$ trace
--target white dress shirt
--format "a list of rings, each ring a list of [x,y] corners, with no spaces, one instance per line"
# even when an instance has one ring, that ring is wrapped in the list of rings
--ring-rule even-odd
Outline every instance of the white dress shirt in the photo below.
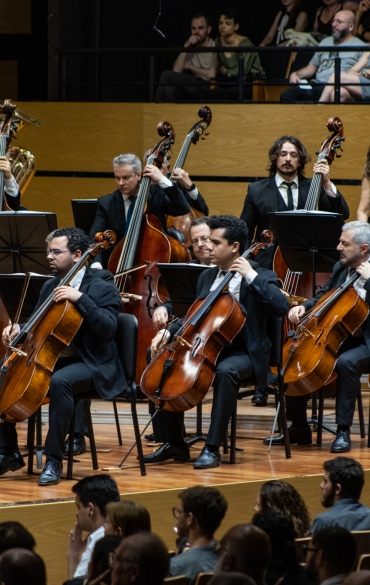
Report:
[[[289,181],[280,176],[277,172],[275,176],[275,181],[279,192],[283,199],[286,205],[288,205],[288,187],[285,183],[295,183],[291,187],[292,191],[294,210],[296,210],[298,206],[299,188],[298,175],[297,175]],[[331,182],[331,191],[325,190],[328,196],[332,196],[337,194],[337,190],[334,184]]]

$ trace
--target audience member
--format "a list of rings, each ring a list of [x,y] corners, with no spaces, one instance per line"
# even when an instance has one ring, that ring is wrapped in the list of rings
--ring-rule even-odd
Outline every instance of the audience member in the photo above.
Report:
[[[124,539],[117,549],[114,558],[112,569],[111,585],[161,585],[168,572],[169,559],[167,549],[164,543],[156,534],[148,533],[139,533]]]
[[[362,0],[359,4],[356,14],[357,34],[356,32],[357,37],[363,40],[364,42],[369,43],[370,41],[370,0]]]
[[[305,568],[301,566],[297,552],[295,542],[295,538],[296,534],[292,520],[281,513],[270,511],[264,511],[256,514],[253,518],[252,523],[264,531],[268,536],[270,540],[271,550],[271,558],[267,569],[266,580],[266,585],[275,585],[277,582],[280,585],[309,585],[309,581],[306,572]]]
[[[254,579],[256,585],[265,585],[265,575],[271,556],[271,548],[269,539],[266,533],[259,528],[250,524],[240,524],[231,528],[221,539],[219,551],[220,555],[219,561],[215,570],[217,574],[222,571],[243,573]]]
[[[150,515],[146,507],[141,504],[140,503],[128,500],[123,500],[116,502],[111,502],[106,505],[105,511],[106,515],[105,530],[105,535],[117,535],[123,537],[127,537],[140,531],[151,531],[151,522]]]
[[[311,522],[308,510],[303,499],[296,489],[290,484],[282,480],[271,480],[263,484],[257,497],[257,502],[255,508],[256,512],[265,512],[269,511],[282,513],[293,522],[295,537],[303,537],[308,535]]]
[[[338,11],[343,10],[343,2],[339,0],[322,0],[322,5],[317,10],[313,30],[317,35],[320,40],[332,34],[332,20],[334,16]]]
[[[370,215],[370,147],[369,147],[363,173],[360,202],[357,211],[357,220],[367,222]]]
[[[13,548],[0,555],[0,581],[1,585],[46,585],[46,569],[43,559],[35,553],[29,550],[21,548]]]
[[[239,26],[238,14],[236,10],[230,9],[225,13],[221,14],[219,20],[219,32],[220,36],[215,39],[215,43],[216,47],[225,47],[225,52],[217,53],[218,63],[217,88],[211,91],[214,98],[235,99],[237,95],[238,65],[240,56],[244,61],[244,75],[251,78],[261,76],[263,72],[258,53],[256,52],[240,53],[233,52],[232,47],[251,47],[253,45],[249,38],[238,34]]]
[[[281,0],[283,7],[277,14],[269,31],[260,44],[260,46],[277,45],[286,45],[284,33],[286,29],[293,29],[298,32],[302,32],[305,31],[307,24],[307,13],[302,10],[300,0]]]
[[[326,508],[331,509],[318,515],[314,520],[310,532],[314,534],[325,528],[335,526],[340,526],[350,530],[370,530],[370,509],[359,502],[362,490],[365,482],[363,469],[360,463],[351,458],[339,456],[331,460],[324,462],[324,470],[323,479],[320,485],[322,492],[321,504]]]
[[[119,502],[120,496],[116,482],[108,474],[101,474],[99,475],[87,476],[75,484],[72,488],[72,492],[76,494],[75,500],[77,511],[76,513],[77,521],[73,530],[71,531],[70,536],[68,556],[69,560],[69,578],[87,575],[87,570],[89,561],[96,542],[100,539],[104,537],[104,526],[106,521],[105,510],[106,505],[110,502]],[[83,539],[82,534],[83,530],[89,533],[86,539]]]
[[[344,585],[369,585],[370,583],[370,571],[366,570],[362,570],[351,573],[344,582]]]
[[[87,575],[88,577],[86,585],[89,585],[90,582],[112,567],[112,561],[115,551],[121,543],[122,539],[120,536],[109,535],[104,537],[96,543],[88,566],[88,571]]]
[[[358,62],[347,72],[341,72],[340,77],[340,81],[341,85],[340,90],[340,101],[343,102],[366,101],[370,100],[370,53],[364,53]],[[324,89],[318,102],[335,102],[334,75],[331,75],[328,80],[328,84]]]
[[[320,585],[342,585],[346,577],[353,567],[356,556],[356,542],[354,536],[346,529],[338,526],[334,526],[320,531],[315,534],[311,542],[307,547],[306,567],[309,578]]]
[[[236,572],[220,572],[212,577],[210,581],[209,580],[209,585],[256,585],[254,580],[250,577],[242,573]]]
[[[215,78],[217,71],[217,57],[215,53],[207,52],[198,52],[190,53],[184,52],[179,54],[173,66],[173,71],[167,70],[162,73],[159,80],[159,84],[155,98],[155,102],[171,102],[191,98],[189,99],[200,100],[205,96],[210,87],[210,79]],[[208,17],[202,13],[197,13],[192,17],[191,24],[191,34],[185,43],[183,47],[215,47],[215,41],[209,36],[212,29]]]
[[[280,97],[280,101],[285,102],[306,101],[317,101],[320,97],[325,85],[327,84],[330,75],[334,73],[334,67],[336,52],[325,52],[325,47],[344,46],[353,46],[364,45],[363,41],[354,36],[355,20],[355,16],[353,12],[348,10],[342,10],[337,12],[332,21],[332,36],[325,38],[319,43],[319,47],[324,48],[323,52],[316,52],[310,61],[308,65],[292,73],[289,78],[290,84],[296,84],[296,87],[285,90]],[[347,71],[353,67],[364,54],[360,51],[351,51],[340,53],[341,61],[341,71]],[[308,79],[311,79],[311,85],[307,85],[307,89],[301,87],[302,82]]]
[[[172,509],[176,520],[176,527],[178,536],[187,536],[189,540],[189,549],[185,552],[172,558],[170,562],[169,575],[173,576],[185,574],[189,580],[189,585],[193,584],[199,572],[212,572],[218,560],[214,540],[214,533],[219,527],[226,513],[228,505],[226,499],[216,488],[204,486],[195,486],[187,489],[179,494],[180,506]]]
[[[27,549],[33,551],[36,544],[34,537],[22,524],[16,521],[8,521],[0,523],[0,554],[12,548],[18,548]]]

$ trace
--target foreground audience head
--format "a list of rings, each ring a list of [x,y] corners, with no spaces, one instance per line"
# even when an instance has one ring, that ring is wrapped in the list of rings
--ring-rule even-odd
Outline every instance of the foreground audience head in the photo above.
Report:
[[[98,474],[100,475],[89,476],[84,478],[75,484],[72,488],[72,492],[76,494],[77,519],[81,529],[91,532],[104,524],[106,505],[110,502],[119,502],[120,496],[116,482],[108,474]]]
[[[366,570],[361,570],[351,573],[345,580],[343,585],[369,585],[370,583],[370,571]]]
[[[36,544],[35,540],[31,533],[20,523],[15,521],[0,522],[0,554],[12,548],[18,548],[27,549],[33,551]]]
[[[343,457],[337,457],[323,463],[324,471],[323,479],[320,485],[322,492],[322,498],[321,503],[326,508],[330,507],[337,501],[344,498],[351,498],[359,500],[365,482],[363,469],[360,463],[351,458]]]
[[[307,555],[306,559],[307,573],[310,579],[321,583],[325,580],[337,575],[349,573],[353,568],[356,556],[356,542],[354,537],[347,529],[337,526],[323,529],[314,535],[311,542],[307,547]]]
[[[112,571],[112,585],[126,585],[134,583],[141,585],[162,585],[163,580],[168,573],[169,565],[169,560],[168,551],[164,543],[157,535],[150,533],[138,533],[124,539],[117,549],[115,553]]]
[[[151,531],[151,521],[149,512],[142,504],[128,500],[123,500],[121,501],[108,503],[106,507],[106,514],[105,535],[117,535],[122,537],[126,537],[141,531]]]
[[[228,531],[221,540],[220,545],[220,551],[221,555],[215,571],[217,574],[221,571],[234,572],[241,572],[253,578],[257,585],[263,585],[267,567],[271,557],[271,548],[269,539],[266,533],[259,528],[250,524],[241,524],[235,526]]]
[[[286,135],[277,139],[270,149],[269,154],[270,165],[267,170],[269,171],[269,176],[272,177],[279,171],[285,174],[291,174],[293,178],[297,173],[299,178],[304,177],[304,170],[305,166],[311,159],[304,146],[296,137]],[[287,151],[291,152],[289,160],[287,161],[284,154]]]
[[[311,522],[307,508],[302,498],[296,489],[290,484],[281,480],[272,480],[263,484],[258,495],[255,510],[259,512],[271,511],[280,512],[292,520],[294,527],[296,537],[302,537],[308,534]]]
[[[226,513],[228,506],[227,502],[223,495],[216,488],[204,486],[195,486],[187,489],[179,494],[182,509],[177,516],[177,529],[179,536],[188,536],[190,531],[195,531],[199,534],[212,539],[215,532],[219,527]]]
[[[113,556],[115,551],[120,544],[122,539],[120,536],[114,536],[110,535],[104,537],[96,542],[88,566],[88,580],[90,581],[96,578],[106,571],[111,568]]]
[[[227,215],[218,215],[220,216],[213,215],[208,218],[208,225],[211,231],[218,230],[223,230],[223,232],[217,232],[218,236],[222,233],[222,238],[226,239],[229,246],[233,246],[235,244],[239,244],[238,249],[240,255],[245,251],[248,235],[247,227],[244,221],[233,216]],[[211,240],[216,234],[211,234]]]
[[[46,571],[44,562],[40,556],[30,550],[19,548],[13,548],[3,553],[0,557],[0,581],[1,585],[46,585]]]
[[[256,585],[254,580],[252,578],[245,574],[237,572],[221,572],[211,577],[213,578],[209,581],[209,585]]]

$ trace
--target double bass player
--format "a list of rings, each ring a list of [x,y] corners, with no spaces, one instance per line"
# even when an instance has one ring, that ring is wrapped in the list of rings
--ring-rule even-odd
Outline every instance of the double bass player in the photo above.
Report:
[[[370,316],[354,334],[348,337],[341,346],[334,370],[337,374],[336,385],[336,412],[337,434],[331,448],[331,453],[342,453],[351,451],[351,442],[350,433],[355,407],[356,400],[360,387],[360,378],[362,374],[370,372]],[[290,310],[288,316],[291,322],[298,323],[306,311],[314,307],[325,293],[338,287],[346,282],[355,271],[360,277],[353,285],[357,293],[366,303],[370,304],[370,225],[360,221],[354,221],[344,224],[337,249],[340,255],[340,259],[334,266],[332,274],[327,283],[314,298]],[[287,418],[293,422],[289,430],[290,443],[295,444],[308,444],[312,442],[310,429],[307,422],[306,409],[306,396],[286,396]],[[283,437],[280,435],[272,439],[272,445],[283,444]]]
[[[275,273],[241,257],[247,242],[247,229],[244,221],[232,216],[212,216],[207,221],[210,231],[209,243],[211,260],[215,267],[203,272],[199,278],[196,293],[197,299],[203,299],[222,282],[224,276],[229,270],[236,273],[229,283],[229,291],[246,311],[248,316],[245,324],[240,333],[235,337],[234,342],[223,349],[217,361],[214,382],[214,400],[211,421],[206,444],[193,467],[197,469],[215,468],[222,463],[219,448],[224,439],[229,420],[235,403],[239,381],[254,375],[262,386],[268,386],[269,360],[271,343],[265,331],[267,315],[284,316],[288,311],[288,302],[279,289]],[[165,442],[163,446],[152,454],[145,456],[146,463],[155,463],[173,459],[177,461],[185,461],[190,459],[189,448],[182,437],[182,413],[160,410],[156,416],[160,417]],[[176,333],[177,328],[171,330],[172,335]]]

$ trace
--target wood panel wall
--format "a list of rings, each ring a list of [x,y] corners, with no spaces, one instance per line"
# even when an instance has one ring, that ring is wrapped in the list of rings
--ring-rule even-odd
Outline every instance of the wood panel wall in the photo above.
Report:
[[[212,105],[213,119],[208,138],[191,147],[185,167],[191,175],[250,177],[266,177],[268,150],[276,138],[284,134],[297,136],[305,145],[313,160],[306,168],[306,176],[311,177],[317,149],[329,133],[326,127],[329,116],[339,116],[343,121],[346,139],[342,158],[335,160],[332,166],[331,177],[339,179],[361,179],[363,166],[370,141],[367,134],[367,119],[370,111],[368,105],[304,105],[258,104]],[[168,120],[174,127],[177,136],[171,161],[175,162],[186,134],[197,119],[198,106],[189,104],[52,103],[18,102],[19,109],[42,122],[42,127],[28,126],[19,134],[18,144],[27,148],[36,156],[37,169],[44,171],[75,172],[111,172],[111,160],[122,152],[133,152],[140,156],[158,141],[156,128],[159,121]],[[73,225],[70,200],[74,198],[93,198],[111,192],[116,187],[113,179],[66,177],[39,177],[35,176],[22,202],[29,209],[40,211],[53,211],[57,213],[59,226]],[[198,182],[198,186],[209,204],[211,213],[228,213],[240,216],[248,183],[212,182]],[[351,209],[351,219],[355,219],[360,192],[360,186],[345,186],[339,188],[346,197]]]

